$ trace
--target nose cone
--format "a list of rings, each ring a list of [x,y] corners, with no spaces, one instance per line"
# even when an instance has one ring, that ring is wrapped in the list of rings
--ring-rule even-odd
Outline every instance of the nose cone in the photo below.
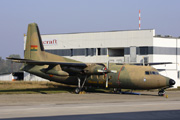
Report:
[[[175,85],[176,82],[172,79],[169,80],[169,85],[171,86]]]

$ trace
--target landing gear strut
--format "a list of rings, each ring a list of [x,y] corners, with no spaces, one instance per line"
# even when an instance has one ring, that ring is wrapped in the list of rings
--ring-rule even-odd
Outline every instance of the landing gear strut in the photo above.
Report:
[[[159,96],[164,96],[165,92],[164,88],[163,90],[162,88],[158,93]]]
[[[84,80],[81,86],[81,81],[80,77],[76,77],[78,78],[78,86],[75,90],[75,93],[78,94],[79,94],[84,86],[85,83],[87,79],[87,76],[85,76]]]

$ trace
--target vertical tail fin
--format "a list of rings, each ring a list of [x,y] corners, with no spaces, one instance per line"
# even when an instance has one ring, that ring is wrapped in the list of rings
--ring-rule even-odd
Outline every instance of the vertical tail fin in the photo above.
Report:
[[[57,55],[49,53],[44,51],[44,49],[40,34],[38,26],[36,23],[32,23],[28,25],[27,37],[26,40],[26,46],[24,56],[25,59],[40,61],[49,61],[53,62],[51,61],[67,62],[79,62],[71,59],[70,59]]]
[[[41,38],[38,26],[36,23],[32,23],[28,25],[28,28],[26,42],[26,46],[24,55],[25,59],[40,60],[42,60],[44,56],[43,57],[44,53],[43,55],[44,52],[44,49]]]

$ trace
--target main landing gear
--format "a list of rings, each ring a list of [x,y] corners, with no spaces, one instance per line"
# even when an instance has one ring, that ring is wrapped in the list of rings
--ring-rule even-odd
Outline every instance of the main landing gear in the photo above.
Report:
[[[81,86],[81,81],[80,77],[76,77],[78,78],[78,86],[75,90],[75,93],[78,94],[79,94],[84,86],[85,83],[87,79],[87,76],[85,76],[84,80]]]
[[[114,87],[113,92],[116,93],[120,94],[121,93],[121,89],[119,88],[115,88]]]
[[[158,93],[159,96],[164,96],[165,94],[165,89],[161,89]]]

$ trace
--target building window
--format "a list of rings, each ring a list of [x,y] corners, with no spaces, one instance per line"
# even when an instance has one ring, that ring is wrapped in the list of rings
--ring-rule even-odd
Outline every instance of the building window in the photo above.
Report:
[[[84,56],[85,54],[85,49],[73,49],[73,56]]]
[[[96,52],[96,49],[94,48],[86,48],[85,51],[85,56],[94,56]]]
[[[91,56],[97,55],[96,54],[96,49],[95,48],[91,48]]]
[[[88,48],[86,48],[85,51],[85,56],[88,56]]]
[[[92,54],[92,52],[90,48],[88,50],[88,55],[91,56]]]
[[[107,48],[101,48],[101,55],[107,55]]]
[[[147,55],[148,53],[148,47],[140,47],[139,49],[140,55]]]
[[[73,49],[70,49],[71,53],[70,51],[70,56],[73,56]]]
[[[124,55],[124,48],[109,48],[108,51],[110,57],[123,57]]]
[[[101,55],[101,48],[97,48],[97,51],[98,55]]]
[[[100,55],[107,55],[107,48],[97,48],[97,53],[98,57]]]
[[[47,52],[61,56],[91,56],[96,55],[96,48],[82,48],[80,49],[63,49],[49,50],[44,50]]]

